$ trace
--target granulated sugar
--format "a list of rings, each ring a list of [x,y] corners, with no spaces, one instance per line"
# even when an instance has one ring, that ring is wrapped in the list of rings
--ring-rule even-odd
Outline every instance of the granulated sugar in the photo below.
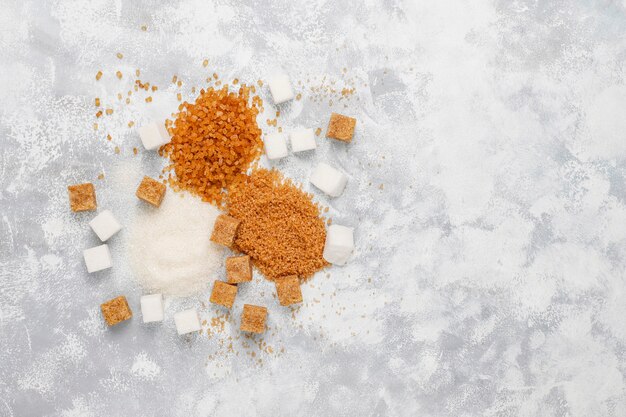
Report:
[[[166,196],[161,206],[157,209],[150,207],[138,207],[130,232],[130,261],[134,276],[147,291],[153,291],[175,296],[186,296],[205,290],[224,267],[224,249],[209,240],[211,230],[216,217],[220,214],[219,210],[210,204],[202,202],[199,198],[183,194],[175,194],[170,191]]]

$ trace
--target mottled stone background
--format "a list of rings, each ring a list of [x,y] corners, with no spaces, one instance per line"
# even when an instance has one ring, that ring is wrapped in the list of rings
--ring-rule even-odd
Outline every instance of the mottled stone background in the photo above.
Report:
[[[616,1],[401,1],[387,0],[341,1],[56,1],[0,0],[0,416],[496,416],[625,416],[626,269],[626,3]],[[207,292],[184,300],[168,299],[164,324],[142,325],[138,302],[141,292],[128,266],[126,239],[140,207],[132,193],[142,174],[157,175],[165,162],[140,148],[135,126],[176,110],[178,91],[189,101],[214,71],[223,79],[254,83],[280,68],[289,73],[302,99],[282,107],[278,123],[286,131],[297,126],[324,127],[332,110],[358,117],[356,140],[348,146],[319,137],[315,153],[290,157],[275,165],[316,195],[335,222],[356,227],[357,250],[350,264],[320,272],[303,288],[305,303],[297,312],[277,306],[272,285],[259,276],[242,291],[224,327],[210,325],[222,312],[207,303]],[[86,225],[94,213],[70,214],[65,186],[82,181],[95,182],[100,206],[115,211],[125,229],[110,242],[115,265],[111,271],[88,276],[80,251],[98,242]],[[351,176],[343,197],[329,200],[309,187],[307,178],[314,163],[327,160]],[[243,302],[268,304],[270,330],[262,338],[242,339],[236,326]],[[104,328],[98,307],[101,301],[125,293],[136,315],[131,321],[113,329]],[[210,333],[178,338],[170,317],[185,306],[198,307]],[[160,86],[149,105],[139,93],[128,106],[116,97],[132,88],[136,68],[144,80]],[[95,96],[116,110],[93,131]],[[266,133],[277,130],[265,123],[276,111],[264,87],[265,112],[258,121]],[[170,83],[174,73],[185,82],[180,90]],[[101,82],[93,78],[99,69],[105,73]],[[356,90],[341,99],[342,88]]]

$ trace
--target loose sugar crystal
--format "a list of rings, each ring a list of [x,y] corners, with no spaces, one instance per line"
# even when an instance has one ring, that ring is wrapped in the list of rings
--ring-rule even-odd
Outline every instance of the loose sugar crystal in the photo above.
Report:
[[[223,214],[218,216],[215,222],[210,240],[216,243],[229,247],[231,247],[234,243],[237,231],[240,221],[233,217]]]
[[[347,175],[325,163],[320,163],[311,174],[310,181],[316,187],[330,196],[337,197],[341,195],[347,183]]]
[[[109,210],[104,210],[88,223],[92,229],[100,239],[103,242],[107,241],[109,238],[121,230],[121,226]]]
[[[265,151],[268,159],[278,159],[286,157],[288,154],[286,140],[283,134],[279,133],[275,133],[266,135],[264,142]]]
[[[210,298],[210,302],[216,304],[221,305],[228,308],[231,308],[233,304],[237,294],[237,286],[224,282],[215,280],[214,284]]]
[[[276,75],[270,78],[268,82],[271,93],[275,104],[280,104],[287,101],[294,99],[294,94],[289,78],[286,74],[279,74],[281,75]]]
[[[174,315],[174,319],[178,334],[181,335],[193,332],[198,332],[201,328],[201,326],[197,311],[194,309],[190,309],[179,312]]]
[[[71,210],[77,212],[95,210],[97,206],[96,199],[95,189],[92,183],[83,183],[85,184],[80,184],[68,186],[68,190]]]
[[[293,304],[302,302],[302,295],[300,286],[300,282],[297,276],[293,275],[276,279],[275,282],[277,293],[278,298],[281,305],[286,306]]]
[[[299,152],[316,149],[315,135],[313,129],[301,129],[303,130],[298,130],[291,133],[290,136],[291,147],[293,152]]]
[[[112,267],[112,262],[110,253],[107,243],[102,245],[83,250],[83,255],[88,272],[91,273],[106,269]]]
[[[336,113],[332,113],[330,119],[326,135],[327,138],[331,138],[339,140],[346,142],[351,142],[356,124],[356,119],[354,118],[343,115]]]
[[[247,282],[252,280],[252,268],[249,255],[244,255],[242,256],[227,257],[226,262],[226,271],[227,279],[229,283],[236,283]]]
[[[138,129],[141,141],[145,149],[150,150],[156,149],[165,144],[169,143],[171,138],[164,124],[165,123],[158,123],[154,122],[143,126]]]
[[[338,225],[330,225],[328,228],[323,254],[323,258],[330,263],[337,265],[344,265],[352,254],[354,248],[353,229],[349,227]]]
[[[162,294],[154,294],[141,296],[140,300],[142,316],[144,323],[154,322],[158,322],[163,321],[164,316],[164,312],[163,299]]]
[[[246,304],[244,304],[243,311],[241,319],[240,328],[241,331],[256,333],[263,333],[265,330],[265,326],[267,315],[267,310],[265,307]]]
[[[166,185],[154,179],[144,175],[144,177],[138,188],[136,192],[136,196],[141,199],[156,207],[159,207],[164,197],[166,190]]]
[[[101,304],[101,311],[106,322],[108,326],[113,326],[132,317],[132,312],[125,297],[123,296],[119,296]]]

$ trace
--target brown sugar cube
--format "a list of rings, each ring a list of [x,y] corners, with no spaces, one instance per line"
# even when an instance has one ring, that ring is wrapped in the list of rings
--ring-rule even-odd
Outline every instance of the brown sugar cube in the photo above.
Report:
[[[300,286],[300,282],[297,276],[294,275],[276,279],[275,282],[278,298],[281,305],[286,306],[293,304],[302,302],[302,295]]]
[[[264,307],[246,304],[244,304],[243,311],[241,318],[240,330],[243,331],[255,333],[263,333],[265,330],[265,326],[267,315],[267,309]]]
[[[218,216],[215,222],[210,240],[216,243],[229,247],[233,246],[237,231],[240,221],[230,216],[222,214]]]
[[[136,196],[141,199],[156,207],[159,207],[164,197],[166,190],[166,186],[162,183],[147,176],[144,177],[138,188],[136,192]]]
[[[68,190],[71,210],[75,212],[94,210],[97,208],[95,189],[92,183],[83,183],[85,184],[80,184],[68,186]]]
[[[227,279],[228,283],[236,283],[247,282],[252,280],[252,268],[249,255],[244,255],[242,256],[227,257],[226,262],[226,271]]]
[[[237,286],[221,281],[216,280],[214,284],[210,298],[210,302],[216,304],[221,305],[228,308],[231,308],[234,302],[237,292]]]
[[[336,113],[332,113],[330,119],[326,135],[327,138],[332,138],[340,140],[347,142],[351,142],[353,136],[356,123],[356,119]]]
[[[110,300],[106,302],[101,305],[101,310],[104,318],[106,322],[109,326],[113,326],[132,317],[132,312],[126,300],[125,296],[120,296]]]

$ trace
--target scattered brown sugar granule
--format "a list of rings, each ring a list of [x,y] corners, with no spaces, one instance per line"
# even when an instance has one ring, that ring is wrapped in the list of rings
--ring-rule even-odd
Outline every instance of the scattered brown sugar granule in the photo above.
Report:
[[[136,196],[141,199],[156,207],[159,207],[162,201],[166,191],[166,186],[158,181],[147,176],[144,177],[138,188],[136,192]]]
[[[312,195],[304,192],[290,180],[285,178],[276,170],[257,169],[243,181],[233,186],[228,197],[228,213],[241,221],[235,240],[235,248],[251,257],[255,266],[270,280],[291,275],[296,275],[304,279],[308,278],[327,264],[322,255],[326,237],[326,231],[320,207],[312,201]]]
[[[209,62],[208,61],[206,58],[203,62],[203,67],[207,67]]]
[[[145,101],[148,103],[152,102],[152,97],[150,96],[148,97],[147,98],[146,96]]]
[[[100,103],[100,98],[95,98],[95,105],[96,107],[100,107],[101,101]]]
[[[99,111],[95,112],[97,113],[95,114],[97,118],[101,117],[103,113],[100,109]]]
[[[299,280],[297,276],[287,276],[275,280],[276,289],[278,298],[281,305],[286,306],[302,302],[302,295]]]
[[[250,88],[242,84],[237,93],[229,92],[227,87],[217,90],[210,87],[206,90],[202,89],[194,104],[185,102],[178,107],[180,111],[169,127],[172,137],[170,142],[161,148],[160,154],[169,157],[172,163],[166,170],[173,170],[175,175],[170,175],[169,182],[174,190],[184,189],[199,196],[204,200],[218,205],[222,204],[226,190],[235,180],[244,176],[251,163],[260,156],[262,149],[261,131],[258,126],[256,120],[262,101],[256,96],[250,97]]]
[[[322,129],[318,127],[315,132],[315,135],[318,136],[321,134],[322,130]]]
[[[100,80],[103,74],[102,71],[98,71],[95,77],[97,79],[95,80]]]
[[[243,331],[255,333],[263,333],[265,330],[265,326],[267,315],[267,310],[265,307],[252,305],[248,304],[244,304],[243,311],[241,318],[240,330]]]
[[[221,305],[228,308],[231,308],[233,304],[236,297],[237,291],[237,286],[221,281],[216,280],[214,284],[210,298],[210,302],[216,304]]]
[[[229,247],[233,246],[240,221],[230,216],[221,214],[216,218],[210,240],[216,243]]]
[[[116,74],[116,75],[118,79],[122,79],[123,75],[121,71],[117,71]]]
[[[352,140],[356,123],[356,119],[336,113],[332,113],[330,119],[326,136],[328,138],[332,138],[348,142]]]
[[[123,54],[118,52],[116,55],[118,59],[122,59],[123,58]]]
[[[106,110],[106,114],[108,115],[112,115],[114,111],[112,110],[114,109],[109,109],[111,108],[107,109]]]
[[[92,183],[84,183],[75,185],[68,186],[68,190],[71,210],[75,212],[94,210],[97,208],[95,189]]]
[[[99,174],[97,178],[100,180],[103,180],[105,177],[103,173],[102,173],[100,174]]]
[[[245,255],[241,256],[228,257],[226,260],[226,274],[228,283],[234,284],[251,281],[252,279],[252,267],[249,255]]]
[[[142,31],[147,31],[147,27],[146,25],[142,25],[141,28]]]
[[[113,326],[132,317],[132,312],[125,297],[126,296],[119,296],[101,304],[101,310],[104,318],[108,326]]]

